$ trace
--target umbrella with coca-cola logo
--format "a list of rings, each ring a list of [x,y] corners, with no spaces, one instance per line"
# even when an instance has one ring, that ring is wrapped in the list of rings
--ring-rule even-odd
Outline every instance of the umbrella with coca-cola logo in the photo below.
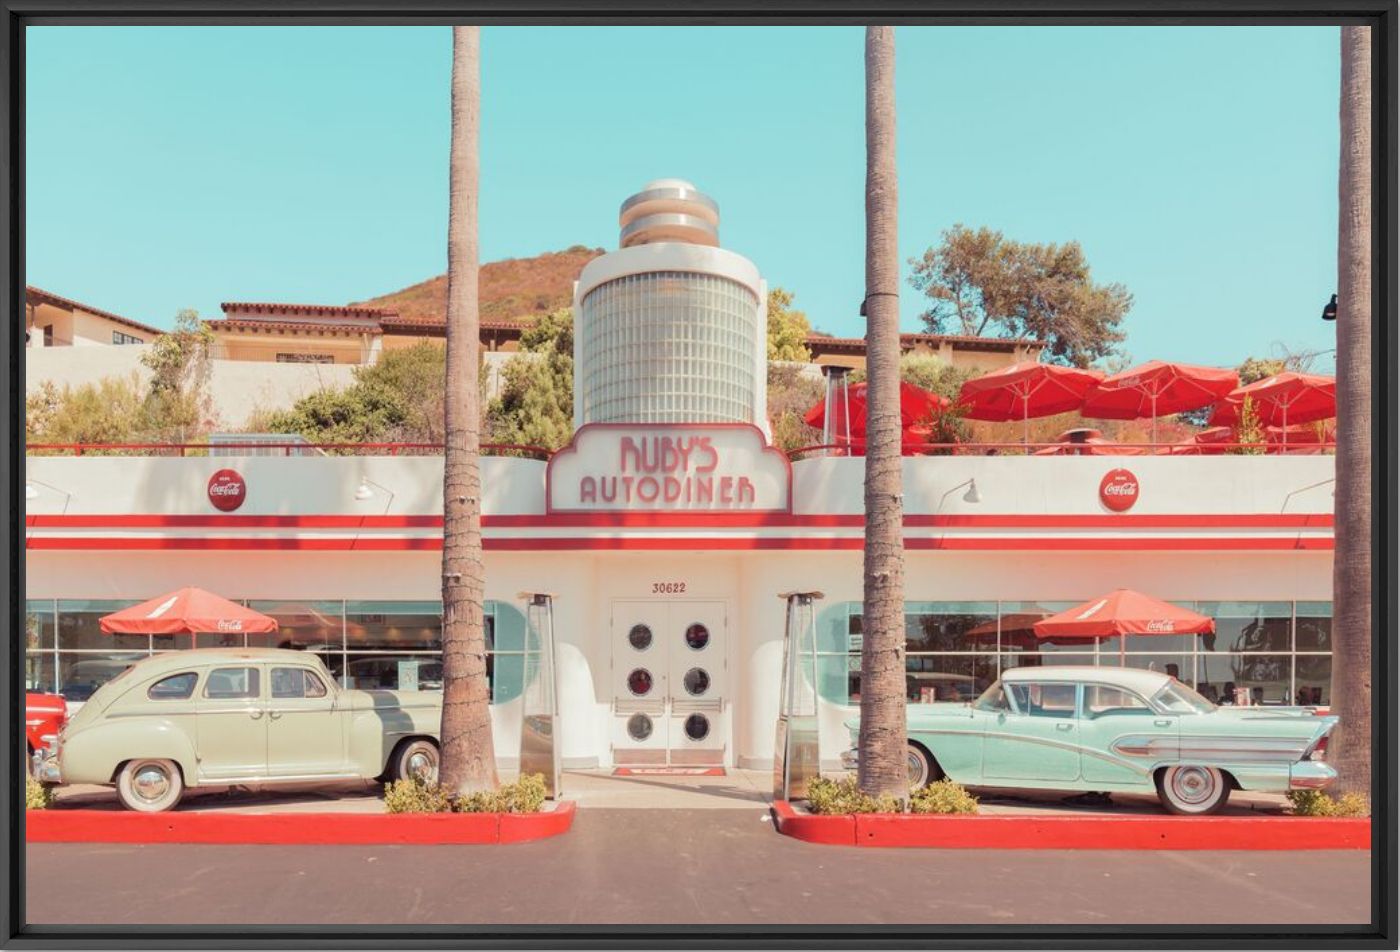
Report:
[[[275,633],[280,625],[276,619],[199,588],[185,587],[176,591],[102,617],[99,621],[100,631],[110,634],[146,634],[161,635],[215,633]]]
[[[1085,417],[1104,419],[1152,419],[1152,442],[1156,443],[1157,419],[1162,416],[1206,407],[1222,399],[1239,385],[1238,374],[1233,370],[1207,367],[1154,360],[1105,378],[1087,392],[1082,411]]]
[[[1216,407],[1209,420],[1212,425],[1238,425],[1244,400],[1249,400],[1261,425],[1283,427],[1285,444],[1289,426],[1329,419],[1336,416],[1335,377],[1286,371],[1236,389],[1228,394]]]
[[[1023,424],[1023,442],[1029,442],[1029,419],[1045,417],[1081,408],[1086,392],[1103,376],[1097,371],[1025,361],[968,380],[961,387],[959,401],[969,419],[996,422],[1020,420]]]
[[[1120,640],[1120,659],[1125,655],[1125,635],[1165,635],[1210,634],[1215,632],[1215,623],[1212,618],[1129,589],[1118,589],[1103,597],[1089,601],[1034,623],[1033,628],[1037,637],[1044,639],[1061,639],[1080,638],[1097,641],[1117,636]]]

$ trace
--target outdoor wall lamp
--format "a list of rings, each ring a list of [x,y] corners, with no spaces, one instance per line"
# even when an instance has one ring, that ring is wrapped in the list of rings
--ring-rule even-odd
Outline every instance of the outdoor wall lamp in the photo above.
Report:
[[[946,497],[964,486],[968,487],[967,491],[962,495],[962,499],[966,502],[972,504],[980,503],[982,498],[974,478],[971,478],[952,487],[944,493],[940,500],[940,509],[943,501]]]
[[[1337,296],[1335,293],[1330,296],[1330,301],[1325,305],[1321,316],[1324,321],[1335,321],[1337,318]]]

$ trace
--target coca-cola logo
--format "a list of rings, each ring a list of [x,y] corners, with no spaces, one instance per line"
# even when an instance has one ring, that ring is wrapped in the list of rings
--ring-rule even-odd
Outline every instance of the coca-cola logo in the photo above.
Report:
[[[241,620],[219,619],[216,626],[218,631],[223,632],[239,632],[243,631],[243,624]]]
[[[208,482],[207,493],[211,504],[220,511],[229,512],[236,510],[242,505],[246,497],[246,485],[240,474],[230,469],[223,469],[214,473]]]
[[[1099,493],[1101,501],[1106,508],[1116,512],[1122,512],[1128,510],[1137,502],[1140,489],[1139,482],[1136,476],[1126,469],[1115,469],[1106,474],[1100,484]]]
[[[1149,620],[1145,626],[1145,631],[1149,633],[1175,633],[1175,622],[1169,619],[1159,619],[1157,620]]]

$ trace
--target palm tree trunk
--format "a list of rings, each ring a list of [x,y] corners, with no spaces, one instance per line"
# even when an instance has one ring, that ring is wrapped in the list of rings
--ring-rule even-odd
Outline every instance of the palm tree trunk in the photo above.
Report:
[[[479,27],[454,27],[452,64],[446,383],[442,582],[443,620],[443,698],[440,779],[456,795],[495,788],[498,784],[492,738],[484,631],[484,572],[481,532],[478,221],[479,171],[478,146],[480,85]]]
[[[901,454],[899,398],[899,263],[897,243],[897,182],[895,148],[894,28],[868,27],[866,37],[867,238],[865,311],[867,318],[867,443],[865,463],[865,498],[864,587],[858,784],[867,795],[890,794],[907,801],[909,789],[906,747],[905,657]]]
[[[1341,30],[1341,76],[1337,342],[1337,403],[1334,561],[1332,642],[1333,652],[1331,707],[1341,720],[1329,745],[1328,756],[1339,773],[1335,792],[1371,792],[1372,723],[1371,662],[1373,627],[1371,578],[1372,514],[1371,443],[1371,311],[1373,290],[1371,268],[1371,28],[1348,25]]]

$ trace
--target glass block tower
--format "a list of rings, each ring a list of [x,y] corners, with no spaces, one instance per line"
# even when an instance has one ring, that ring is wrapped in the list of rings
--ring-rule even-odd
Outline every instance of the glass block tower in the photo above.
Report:
[[[766,413],[766,285],[752,261],[719,247],[717,204],[683,179],[662,179],[651,182],[620,206],[620,248],[588,263],[575,286],[575,426],[594,423],[753,423],[768,433]]]

